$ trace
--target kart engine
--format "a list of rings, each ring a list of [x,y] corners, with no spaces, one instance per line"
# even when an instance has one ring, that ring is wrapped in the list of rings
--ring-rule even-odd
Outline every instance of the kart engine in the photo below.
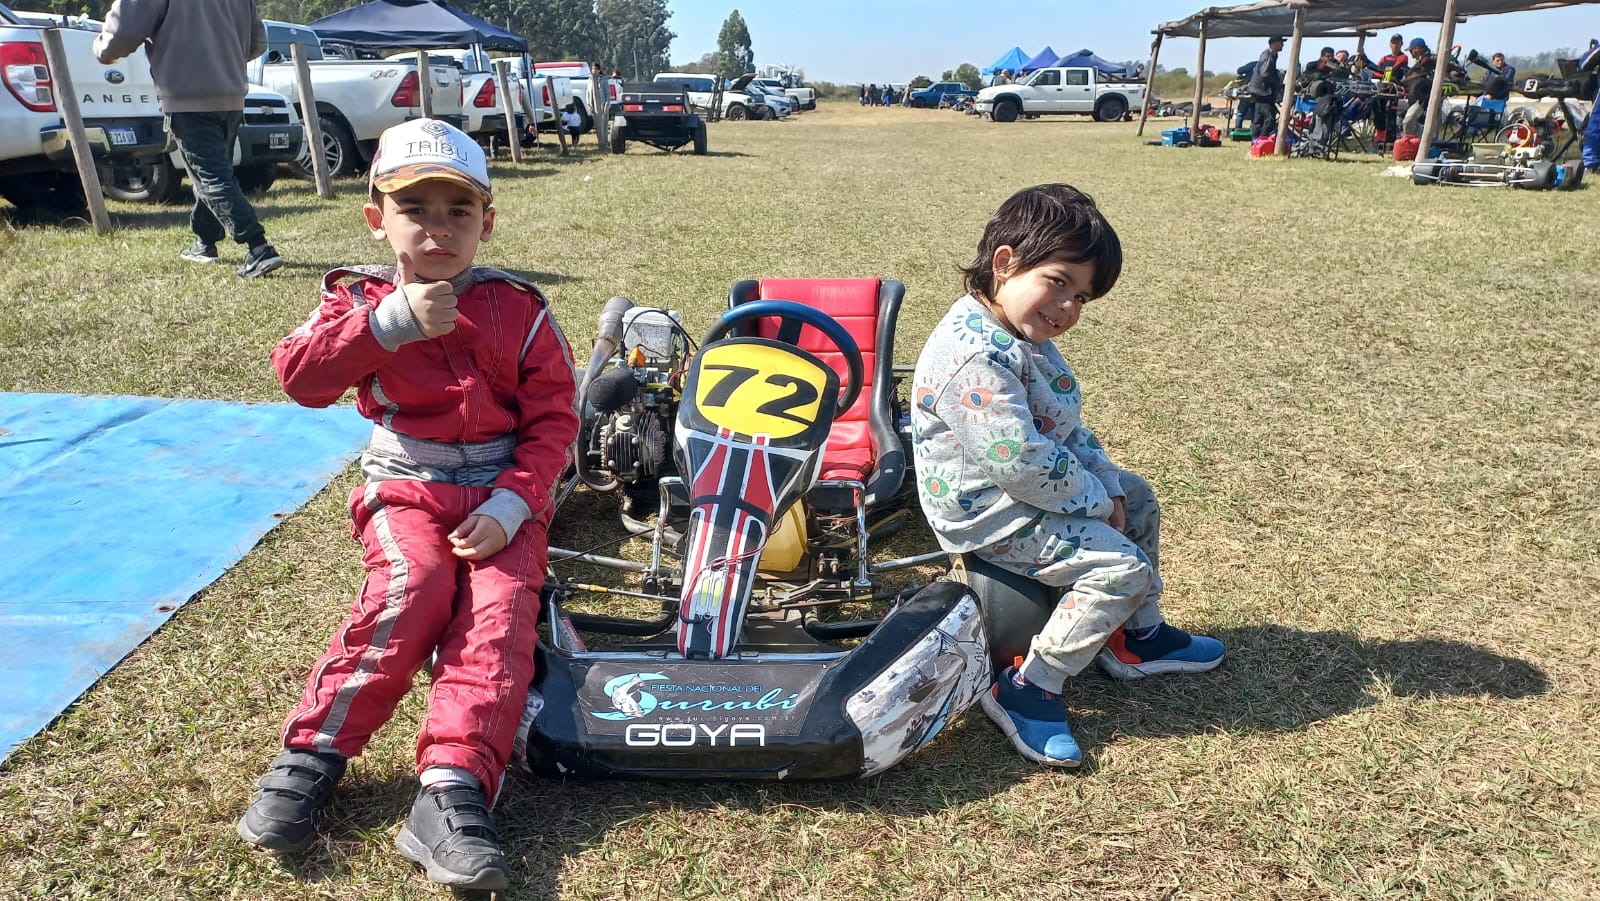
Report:
[[[600,316],[600,334],[583,387],[583,433],[580,474],[593,489],[623,492],[625,510],[637,502],[653,504],[655,480],[672,472],[671,431],[677,412],[683,369],[689,355],[689,346],[675,311],[634,306],[624,297],[610,300]]]

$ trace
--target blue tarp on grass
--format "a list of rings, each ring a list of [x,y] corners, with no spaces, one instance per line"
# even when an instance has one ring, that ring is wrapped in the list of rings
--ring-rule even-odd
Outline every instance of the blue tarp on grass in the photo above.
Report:
[[[0,760],[46,725],[197,593],[245,555],[278,521],[304,504],[361,450],[371,425],[348,406],[315,411],[290,404],[247,404],[149,398],[0,393],[0,686]]]

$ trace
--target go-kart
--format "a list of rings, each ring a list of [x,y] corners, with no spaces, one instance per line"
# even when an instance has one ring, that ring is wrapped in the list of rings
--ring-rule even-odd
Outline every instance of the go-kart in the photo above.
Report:
[[[814,780],[856,778],[881,772],[928,742],[991,682],[991,664],[977,597],[959,582],[943,580],[895,592],[878,584],[885,573],[945,560],[940,552],[875,563],[868,559],[867,540],[904,515],[906,440],[898,424],[891,347],[900,284],[873,280],[741,281],[726,312],[696,349],[674,314],[614,298],[601,315],[600,336],[578,394],[583,419],[571,479],[559,489],[552,539],[567,534],[560,521],[578,487],[617,498],[624,532],[650,538],[648,563],[555,546],[544,596],[547,626],[517,756],[534,772],[596,776]],[[579,610],[584,594],[654,600],[657,613],[636,618]],[[629,586],[584,584],[563,575],[563,564],[581,562],[628,574],[637,582]]]

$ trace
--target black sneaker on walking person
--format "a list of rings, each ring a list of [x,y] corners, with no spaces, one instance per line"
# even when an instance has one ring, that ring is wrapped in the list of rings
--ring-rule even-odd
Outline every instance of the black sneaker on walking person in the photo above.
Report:
[[[507,866],[483,791],[476,787],[457,782],[445,782],[423,788],[418,794],[407,822],[396,837],[396,845],[404,857],[424,867],[429,881],[454,888],[501,892],[508,887]]]
[[[237,825],[238,834],[247,842],[269,850],[284,852],[299,852],[309,847],[315,839],[318,815],[331,799],[336,785],[346,769],[346,759],[339,755],[289,749],[274,759],[267,773],[258,780],[258,789],[248,809]]]
[[[242,266],[236,270],[236,276],[243,278],[255,278],[264,276],[278,269],[283,265],[283,261],[271,244],[262,244],[250,249]]]
[[[190,246],[181,251],[180,258],[191,262],[207,264],[216,264],[222,262],[215,244],[206,243],[197,238]]]

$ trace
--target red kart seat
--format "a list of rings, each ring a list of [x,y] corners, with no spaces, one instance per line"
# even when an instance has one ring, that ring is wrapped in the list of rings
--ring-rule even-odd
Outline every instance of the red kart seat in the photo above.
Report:
[[[866,484],[866,504],[869,509],[896,496],[903,479],[906,461],[896,426],[895,389],[893,375],[893,337],[904,288],[899,281],[859,278],[851,279],[771,279],[739,281],[730,292],[729,308],[754,300],[788,300],[820,310],[839,322],[855,339],[861,351],[864,377],[859,395],[850,408],[836,417],[823,457],[820,478],[857,480]],[[795,344],[833,366],[842,379],[849,377],[842,356],[822,333],[806,325]],[[778,320],[769,317],[757,321],[755,335],[778,339]]]

